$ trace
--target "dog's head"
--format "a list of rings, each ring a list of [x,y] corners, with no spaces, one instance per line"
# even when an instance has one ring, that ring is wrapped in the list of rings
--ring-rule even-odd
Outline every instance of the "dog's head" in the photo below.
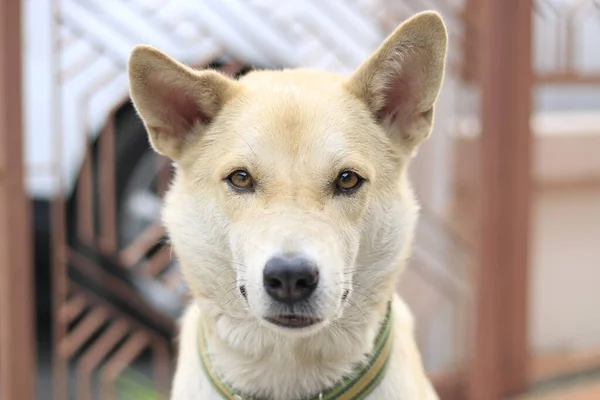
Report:
[[[446,49],[446,31],[439,14],[427,11],[405,22],[349,77],[305,69],[253,72],[236,81],[213,71],[194,71],[149,46],[137,46],[132,53],[129,66],[131,93],[135,106],[145,123],[153,148],[174,160],[177,173],[166,199],[164,219],[187,281],[194,295],[207,306],[205,311],[231,318],[260,320],[276,329],[307,332],[352,312],[362,313],[370,307],[383,304],[389,298],[412,235],[418,209],[406,178],[407,163],[418,144],[429,135],[432,127],[434,103],[442,82]]]

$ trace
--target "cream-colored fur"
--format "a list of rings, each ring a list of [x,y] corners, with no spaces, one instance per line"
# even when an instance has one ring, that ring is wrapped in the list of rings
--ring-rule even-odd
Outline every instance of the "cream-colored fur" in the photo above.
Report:
[[[201,318],[207,327],[207,342],[217,372],[244,393],[279,400],[299,400],[332,386],[369,352],[389,301],[393,299],[394,348],[388,371],[370,399],[427,400],[437,398],[425,374],[413,336],[413,324],[410,312],[395,292],[395,282],[409,254],[418,208],[406,176],[408,162],[418,145],[431,131],[434,103],[442,82],[446,48],[446,31],[440,15],[426,11],[403,23],[350,78],[308,69],[252,72],[236,82],[214,71],[195,71],[148,46],[137,46],[132,53],[129,66],[132,99],[147,128],[153,148],[174,160],[177,174],[165,199],[164,221],[194,300],[182,319],[179,356],[172,394],[174,400],[219,400],[200,367],[196,345],[197,325]],[[317,263],[320,281],[307,306],[296,311],[322,320],[309,328],[295,329],[277,327],[263,319],[284,309],[268,297],[261,282],[267,259],[285,253],[301,254]],[[354,171],[365,179],[363,185],[351,194],[336,193],[334,181],[342,171]],[[235,191],[226,179],[235,170],[246,170],[254,180],[253,191]]]

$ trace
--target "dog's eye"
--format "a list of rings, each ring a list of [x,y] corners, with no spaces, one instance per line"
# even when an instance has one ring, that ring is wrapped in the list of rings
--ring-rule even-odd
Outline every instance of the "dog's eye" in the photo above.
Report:
[[[232,173],[226,178],[229,184],[237,190],[242,190],[246,191],[248,190],[252,190],[254,184],[253,180],[251,176],[247,171],[241,170],[237,170]]]
[[[336,188],[339,192],[345,193],[354,191],[360,187],[364,180],[364,179],[354,172],[350,171],[345,171],[340,173],[337,178],[335,182]]]

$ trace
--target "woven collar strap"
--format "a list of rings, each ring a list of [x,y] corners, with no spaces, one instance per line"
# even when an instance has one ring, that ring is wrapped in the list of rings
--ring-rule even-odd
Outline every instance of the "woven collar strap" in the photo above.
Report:
[[[381,326],[375,341],[374,347],[366,363],[357,365],[352,374],[342,379],[337,385],[304,400],[360,400],[366,398],[378,386],[385,374],[390,356],[393,341],[391,317],[391,304],[388,304],[388,310],[384,321]],[[223,399],[232,400],[258,400],[260,399],[245,395],[223,381],[216,373],[212,367],[211,359],[208,353],[205,334],[201,322],[198,326],[198,350],[201,363],[206,375],[214,389],[220,394]]]

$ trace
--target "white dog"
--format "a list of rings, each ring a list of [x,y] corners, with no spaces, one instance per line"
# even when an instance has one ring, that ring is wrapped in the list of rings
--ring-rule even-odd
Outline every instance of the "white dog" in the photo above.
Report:
[[[440,15],[425,11],[404,22],[349,78],[310,69],[252,72],[236,81],[213,71],[196,71],[145,45],[133,49],[129,66],[131,95],[156,151],[173,159],[178,171],[165,201],[164,220],[194,300],[183,317],[178,363],[171,398],[176,400],[259,399],[290,400],[317,399],[354,399],[417,400],[438,398],[425,374],[413,336],[412,314],[395,293],[395,284],[409,254],[418,208],[407,179],[407,165],[418,144],[431,134],[434,104],[443,79],[447,34]]]

